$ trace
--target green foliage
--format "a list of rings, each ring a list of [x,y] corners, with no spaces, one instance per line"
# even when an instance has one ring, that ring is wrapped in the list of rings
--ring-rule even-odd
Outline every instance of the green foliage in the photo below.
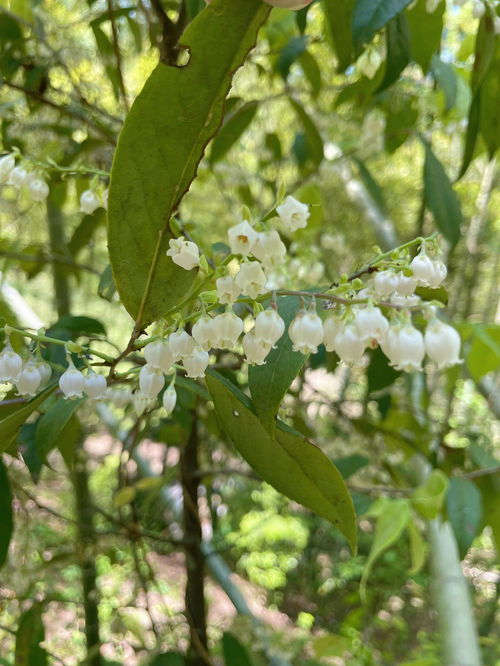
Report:
[[[441,0],[436,9],[432,12],[427,12],[426,7],[426,0],[418,0],[410,6],[406,12],[410,33],[410,49],[412,60],[421,66],[424,72],[428,71],[433,55],[440,51],[443,26],[443,16],[446,6],[445,0]]]
[[[233,75],[255,42],[257,31],[269,11],[259,0],[236,0],[230,3],[215,0],[210,7],[199,13],[180,40],[190,55],[189,64],[180,68],[160,63],[149,78],[127,117],[115,155],[111,178],[108,219],[109,252],[116,286],[124,305],[131,315],[142,324],[155,320],[184,299],[196,276],[178,267],[165,254],[171,234],[167,224],[195,176],[197,167],[206,146],[221,124],[224,103]]]
[[[222,159],[231,148],[238,140],[245,131],[252,121],[258,109],[258,102],[249,102],[241,107],[227,118],[213,141],[209,161],[213,164]]]
[[[353,7],[354,9],[355,0],[337,0],[333,2],[330,0],[321,0],[322,7],[324,14],[327,34],[334,53],[337,59],[337,68],[339,72],[343,72],[354,61],[354,51],[351,28]]]
[[[44,462],[48,454],[53,448],[57,447],[64,451],[65,459],[71,468],[72,454],[76,443],[75,440],[78,434],[78,428],[73,419],[77,410],[85,399],[67,400],[61,397],[55,399],[47,411],[41,417],[37,423],[35,438],[35,444],[39,459]]]
[[[222,641],[225,664],[225,666],[252,666],[252,662],[246,649],[238,639],[231,632],[225,632],[223,635]]]
[[[14,525],[12,509],[12,494],[6,468],[0,458],[0,568],[3,566],[7,558],[8,550],[13,531]]]
[[[353,13],[352,31],[355,44],[360,45],[370,42],[378,30],[383,27],[392,19],[405,9],[408,4],[410,4],[410,0],[356,0]]]
[[[0,421],[0,452],[7,450],[10,445],[14,442],[22,426],[30,415],[52,394],[56,387],[53,385],[43,391]]]
[[[34,605],[30,609],[23,613],[20,619],[16,637],[15,653],[14,660],[14,666],[47,666],[48,662],[46,651],[39,644],[44,641],[45,633],[42,617],[42,607],[39,605]]]
[[[476,534],[481,523],[482,511],[481,495],[474,483],[466,479],[455,477],[450,479],[450,483],[446,497],[446,501],[447,515],[453,529],[461,558],[465,556]]]
[[[424,483],[415,490],[412,496],[412,503],[417,512],[426,519],[432,519],[437,517],[442,508],[448,486],[448,479],[442,471],[434,469]]]

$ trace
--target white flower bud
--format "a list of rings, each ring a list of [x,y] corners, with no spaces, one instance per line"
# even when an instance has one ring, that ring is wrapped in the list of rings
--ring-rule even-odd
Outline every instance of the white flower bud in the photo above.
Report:
[[[324,329],[323,324],[316,312],[308,311],[300,311],[289,326],[288,334],[293,344],[293,350],[305,354],[316,353],[318,345],[323,342],[324,336]]]
[[[398,284],[396,290],[397,294],[401,296],[409,296],[413,295],[417,285],[417,278],[410,276],[406,276],[401,272],[397,273]]]
[[[18,395],[22,396],[27,395],[31,396],[35,395],[40,386],[42,378],[38,369],[35,363],[31,361],[28,361],[21,370],[16,380],[16,384]]]
[[[86,215],[90,215],[101,206],[101,201],[97,194],[92,190],[88,189],[83,192],[80,197],[80,211]]]
[[[243,336],[242,343],[243,349],[248,363],[252,365],[263,365],[267,356],[271,350],[271,346],[265,343],[255,335],[255,327]]]
[[[256,261],[252,262],[246,262],[241,265],[240,269],[235,278],[235,281],[243,294],[248,296],[253,299],[257,298],[261,294],[265,293],[267,279],[260,263],[261,262]]]
[[[169,240],[169,250],[167,250],[166,254],[171,257],[173,262],[186,270],[191,270],[196,267],[200,266],[199,247],[193,242],[180,238]]]
[[[132,399],[135,412],[138,418],[140,418],[148,407],[152,405],[153,400],[147,396],[140,390],[134,393]]]
[[[429,357],[437,366],[440,369],[461,363],[461,359],[459,358],[461,342],[460,336],[454,328],[444,323],[437,319],[435,319],[428,324],[424,336],[425,348]]]
[[[257,339],[265,345],[271,347],[275,345],[285,332],[285,323],[275,308],[268,308],[257,315],[255,323],[255,335]]]
[[[428,256],[424,248],[422,248],[419,254],[414,257],[410,264],[411,269],[415,278],[422,284],[425,286],[429,286],[430,282],[432,282],[434,277],[434,263]]]
[[[356,325],[352,324],[348,324],[335,336],[335,350],[342,361],[349,365],[356,365],[360,364],[366,346],[366,342],[359,334]]]
[[[47,183],[43,180],[39,178],[35,178],[29,182],[27,187],[29,194],[33,201],[37,202],[41,202],[47,199],[49,192],[49,187]]]
[[[192,336],[198,345],[207,352],[211,348],[216,346],[217,336],[215,330],[214,319],[204,313],[196,322],[192,327]]]
[[[14,169],[15,165],[15,160],[14,155],[8,154],[0,157],[0,185],[4,184],[8,179],[12,170]]]
[[[17,378],[22,368],[23,364],[21,356],[14,351],[8,338],[7,338],[5,346],[0,355],[0,382],[16,381]]]
[[[327,351],[335,351],[335,343],[337,335],[344,329],[345,323],[340,317],[334,315],[330,315],[324,323],[324,341],[325,347]]]
[[[257,240],[258,235],[249,222],[245,220],[238,224],[232,227],[228,231],[228,239],[232,254],[238,254],[245,257],[252,252],[254,246]]]
[[[384,338],[389,326],[388,321],[379,308],[369,304],[367,308],[356,310],[355,321],[355,325],[358,335],[364,342],[375,341],[378,343]]]
[[[385,271],[377,272],[374,278],[374,290],[379,297],[385,298],[389,296],[397,289],[399,282],[397,275],[392,270],[383,270]]]
[[[87,396],[94,400],[101,400],[107,397],[107,385],[105,377],[94,372],[90,372],[85,376],[83,389]]]
[[[46,385],[50,380],[52,376],[52,367],[46,362],[42,361],[36,363],[36,365],[41,377],[41,381],[40,386],[42,387]]]
[[[195,347],[195,342],[191,336],[183,329],[178,329],[177,331],[171,334],[168,338],[168,342],[175,361],[190,355],[193,351]]]
[[[481,0],[474,0],[472,7],[472,15],[474,18],[479,19],[484,15],[485,11],[485,5],[483,1]]]
[[[213,346],[222,349],[228,348],[230,349],[235,347],[239,337],[243,330],[243,323],[241,319],[232,312],[226,312],[216,316],[213,320],[213,331],[214,339]]]
[[[59,387],[66,398],[81,398],[84,386],[84,376],[71,362],[68,368],[61,376],[59,380]]]
[[[296,231],[297,229],[306,227],[310,214],[308,206],[291,196],[287,196],[283,203],[275,208],[281,220],[288,231]]]
[[[26,183],[28,179],[28,173],[22,166],[18,166],[13,168],[9,175],[8,184],[11,185],[17,189],[21,189]]]
[[[163,406],[167,413],[167,416],[170,416],[173,412],[175,408],[177,400],[177,396],[175,388],[172,386],[170,386],[164,391],[162,401]]]
[[[415,370],[421,370],[425,352],[424,340],[422,334],[414,327],[408,323],[402,327],[394,329],[389,329],[386,340],[382,342],[381,347],[393,366],[398,369],[408,372]]]
[[[161,339],[148,343],[144,348],[144,353],[145,359],[148,365],[153,368],[162,370],[165,374],[169,374],[176,359],[174,357],[169,340]]]
[[[228,275],[228,276],[218,278],[216,281],[216,286],[218,298],[221,304],[233,304],[241,293],[241,290],[234,278]]]
[[[141,391],[148,399],[155,399],[163,387],[165,382],[163,374],[160,369],[153,368],[146,364],[141,369],[139,375],[139,386]]]
[[[439,261],[434,261],[432,274],[428,277],[428,285],[432,288],[438,288],[447,276],[447,270],[446,266],[443,262]]]
[[[196,346],[190,355],[183,358],[183,363],[186,370],[186,376],[192,378],[203,377],[209,362],[209,356],[208,352]]]
[[[259,260],[261,261],[266,268],[273,268],[282,264],[286,253],[286,245],[282,242],[279,233],[275,230],[264,232],[260,232],[252,251],[253,255]]]

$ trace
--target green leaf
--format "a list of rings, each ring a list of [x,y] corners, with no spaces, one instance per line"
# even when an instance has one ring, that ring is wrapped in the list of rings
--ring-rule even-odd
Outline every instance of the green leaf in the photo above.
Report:
[[[307,47],[308,37],[304,35],[297,37],[293,37],[282,49],[276,61],[275,66],[277,70],[285,81],[288,77],[290,69],[293,63],[305,52]]]
[[[385,146],[388,151],[392,153],[405,142],[408,137],[412,132],[418,117],[418,111],[414,108],[412,99],[403,98],[391,95],[389,99],[384,105],[386,115]]]
[[[352,501],[340,474],[322,451],[297,432],[278,422],[274,438],[264,429],[249,398],[226,379],[210,369],[206,376],[207,386],[213,400],[217,414],[224,429],[244,459],[272,486],[293,500],[300,503],[331,522],[343,533],[354,552],[357,540],[355,516]]]
[[[98,295],[102,298],[110,302],[112,301],[113,297],[116,292],[116,287],[114,281],[111,265],[107,265],[101,275],[99,280],[98,289]]]
[[[256,411],[263,425],[269,432],[274,433],[276,422],[275,418],[283,398],[295,378],[299,374],[308,357],[292,350],[292,343],[286,331],[285,333],[268,355],[265,364],[260,366],[250,366],[248,372],[248,379],[251,396]],[[297,296],[287,296],[278,298],[278,312],[283,319],[287,329],[300,307],[300,302]]]
[[[490,159],[492,158],[500,144],[500,115],[498,111],[500,107],[500,39],[497,35],[495,52],[481,84],[479,122],[479,131],[488,151]]]
[[[44,462],[49,452],[55,447],[65,428],[70,420],[84,401],[85,398],[74,400],[67,400],[62,397],[58,397],[45,414],[43,414],[38,423],[35,435],[35,444],[40,460]]]
[[[353,39],[355,44],[360,45],[370,42],[377,31],[383,27],[392,19],[400,13],[406,6],[410,4],[411,0],[356,0],[353,13],[352,26]]]
[[[252,666],[252,662],[247,650],[237,638],[231,632],[224,632],[222,640],[222,644],[225,664],[225,666]]]
[[[448,477],[440,470],[434,469],[424,483],[417,488],[413,493],[412,498],[412,502],[417,512],[426,519],[435,519],[440,512],[443,505],[448,485]]]
[[[436,81],[442,89],[445,95],[446,103],[446,111],[448,111],[454,106],[456,99],[458,88],[457,77],[453,66],[444,62],[435,54],[432,58],[432,73]]]
[[[209,160],[211,164],[221,160],[242,135],[251,123],[258,109],[258,101],[252,101],[244,105],[227,119],[215,138],[213,142]]]
[[[374,563],[379,556],[393,544],[398,540],[403,531],[407,526],[411,516],[410,506],[407,500],[403,499],[389,500],[385,499],[382,501],[378,501],[369,511],[369,513],[375,513],[378,517],[373,541],[368,558],[363,573],[360,585],[360,594],[364,599],[366,590],[366,583]]]
[[[13,531],[14,525],[12,509],[12,494],[6,469],[0,457],[0,567],[2,567],[7,560],[8,550]]]
[[[313,165],[314,169],[317,169],[322,161],[324,156],[323,141],[315,124],[311,118],[307,113],[301,104],[299,104],[296,100],[289,98],[290,103],[297,114],[299,120],[302,125],[304,132],[307,149],[307,158],[310,159]]]
[[[348,478],[354,474],[360,469],[370,463],[369,458],[356,454],[340,458],[333,459],[334,464],[344,479]]]
[[[73,233],[68,245],[68,249],[72,256],[76,258],[82,250],[87,247],[97,229],[106,222],[106,215],[103,208],[99,208],[92,215],[85,215]]]
[[[471,326],[473,334],[472,343],[466,357],[467,366],[473,379],[477,381],[487,373],[499,369],[500,365],[500,326],[494,325],[475,324]]]
[[[352,16],[355,0],[321,0],[321,4],[325,18],[326,30],[328,40],[337,59],[337,72],[344,72],[346,69],[355,59],[351,28],[352,20]]]
[[[42,618],[42,609],[40,605],[36,604],[27,611],[22,614],[16,636],[14,666],[47,666],[48,662],[47,658],[47,654],[44,649],[40,647],[40,643],[44,641],[45,633]]]
[[[375,202],[382,212],[387,212],[387,206],[383,190],[379,184],[375,179],[364,162],[360,159],[355,157],[353,159],[358,168],[360,177],[374,202]]]
[[[308,51],[304,51],[299,58],[298,61],[304,73],[304,75],[310,84],[312,94],[315,99],[321,90],[322,84],[322,77],[320,68],[315,57]]]
[[[431,61],[432,56],[440,51],[443,26],[443,17],[446,7],[446,1],[442,0],[434,11],[430,13],[426,11],[426,6],[427,0],[418,0],[415,4],[406,11],[410,35],[410,51],[412,60],[422,67],[424,74],[428,71]]]
[[[410,47],[408,26],[405,14],[399,14],[386,25],[386,43],[387,53],[385,67],[384,77],[376,92],[379,93],[385,90],[398,80],[401,73],[410,62]]]
[[[106,330],[103,324],[99,320],[85,316],[79,316],[65,315],[58,320],[51,328],[54,329],[63,329],[72,333],[73,337],[99,335],[106,335]]]
[[[20,408],[0,421],[0,453],[8,449],[11,443],[16,439],[21,427],[28,418],[47,398],[56,388],[56,384],[49,387],[33,398]]]
[[[426,556],[426,544],[422,537],[422,536],[413,519],[408,522],[407,528],[408,530],[409,539],[411,562],[412,563],[410,573],[413,575],[419,572],[422,568],[425,562]]]
[[[148,661],[149,666],[185,666],[185,659],[180,653],[176,652],[170,652],[157,655],[149,662]]]
[[[460,238],[460,226],[462,222],[462,215],[459,200],[441,163],[436,157],[428,143],[423,141],[425,152],[424,171],[423,178],[425,203],[433,215],[438,228],[453,247]]]
[[[312,644],[315,657],[318,659],[325,657],[342,657],[344,653],[352,649],[352,644],[353,642],[351,638],[335,634],[328,634],[314,639]]]
[[[401,372],[396,370],[391,366],[390,366],[387,358],[382,352],[378,346],[372,353],[371,361],[367,370],[368,390],[368,394],[377,391],[379,391],[391,385],[401,374]]]
[[[185,298],[196,277],[196,271],[186,271],[175,265],[165,253],[172,235],[167,225],[195,176],[206,146],[217,130],[222,120],[224,100],[229,90],[234,72],[240,67],[256,40],[258,30],[271,8],[258,0],[215,0],[197,15],[180,38],[180,42],[190,53],[189,63],[181,68],[160,63],[154,70],[134,103],[121,132],[112,168],[109,197],[108,226],[109,253],[116,286],[124,305],[130,314],[143,325],[157,319]]]
[[[8,42],[11,41],[17,41],[22,39],[22,31],[20,26],[18,22],[12,17],[0,10],[0,40]]]
[[[466,479],[453,476],[450,480],[446,501],[447,515],[454,532],[459,552],[461,559],[465,556],[473,540],[477,533],[481,523],[482,513],[482,508],[481,495],[474,483]]]

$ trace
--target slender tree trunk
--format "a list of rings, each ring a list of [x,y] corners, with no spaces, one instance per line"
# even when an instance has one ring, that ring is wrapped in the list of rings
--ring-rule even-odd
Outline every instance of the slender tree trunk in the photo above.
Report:
[[[187,579],[185,593],[186,613],[190,631],[190,645],[188,653],[188,666],[206,666],[211,663],[208,653],[208,649],[206,625],[206,611],[204,593],[205,560],[202,547],[202,532],[198,504],[198,466],[199,444],[197,415],[195,411],[190,434],[186,444],[181,453],[180,464],[183,493],[183,506],[184,536],[187,543],[185,551]]]
[[[59,207],[54,204],[49,197],[47,204],[47,215],[49,238],[49,242],[51,254],[58,255],[65,255],[67,251],[64,235],[63,222],[63,218]],[[69,314],[71,309],[71,305],[70,290],[68,280],[68,269],[64,265],[52,263],[54,290],[56,309],[59,317]]]

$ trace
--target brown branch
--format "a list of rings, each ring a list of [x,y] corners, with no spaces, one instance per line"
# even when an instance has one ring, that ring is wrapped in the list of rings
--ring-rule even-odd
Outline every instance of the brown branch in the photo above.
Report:
[[[160,55],[161,61],[169,65],[175,65],[177,61],[178,51],[178,41],[185,25],[186,17],[184,2],[181,3],[177,22],[173,22],[168,16],[162,4],[161,0],[150,0],[152,7],[161,26],[162,39],[159,45]]]
[[[129,108],[127,93],[124,80],[122,62],[122,58],[119,45],[119,37],[114,15],[113,4],[113,0],[107,0],[108,14],[111,26],[113,38],[113,46],[116,62],[119,84],[122,95],[125,108],[128,114]]]

